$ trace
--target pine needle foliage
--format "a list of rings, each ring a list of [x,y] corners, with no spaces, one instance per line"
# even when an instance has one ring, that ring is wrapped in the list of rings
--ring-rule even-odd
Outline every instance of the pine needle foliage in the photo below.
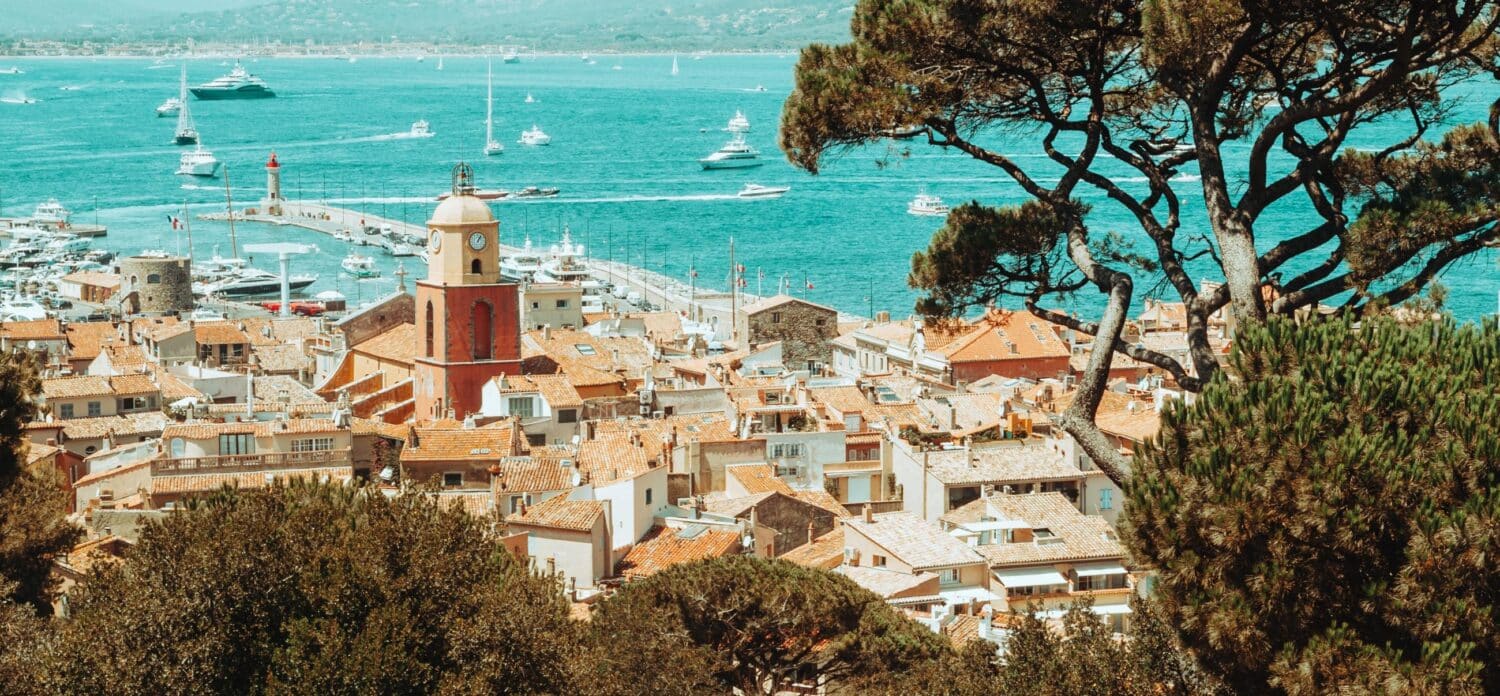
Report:
[[[1389,319],[1302,323],[1278,319],[1238,335],[1230,367],[1236,378],[1217,377],[1192,405],[1168,409],[1158,438],[1137,455],[1126,510],[1127,540],[1139,560],[1158,569],[1160,598],[1170,624],[1201,663],[1240,692],[1330,693],[1500,693],[1500,636],[1495,615],[1500,579],[1493,566],[1500,547],[1500,391],[1500,326],[1459,325],[1449,320],[1406,327]]]

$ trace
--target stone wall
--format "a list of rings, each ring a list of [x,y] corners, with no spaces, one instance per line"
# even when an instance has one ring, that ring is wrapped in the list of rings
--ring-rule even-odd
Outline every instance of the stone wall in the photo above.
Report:
[[[347,346],[354,346],[404,323],[416,324],[415,301],[412,295],[403,292],[390,295],[367,308],[349,315],[334,324],[335,328],[344,334]]]
[[[191,313],[195,306],[191,283],[191,263],[186,257],[151,257],[133,256],[120,260],[121,289],[119,295],[124,300],[127,309],[135,313],[151,314]]]
[[[783,363],[792,370],[808,369],[809,361],[831,366],[832,352],[829,341],[837,337],[837,313],[832,310],[796,301],[791,301],[745,316],[745,336],[750,344],[756,345],[780,341],[782,345]]]

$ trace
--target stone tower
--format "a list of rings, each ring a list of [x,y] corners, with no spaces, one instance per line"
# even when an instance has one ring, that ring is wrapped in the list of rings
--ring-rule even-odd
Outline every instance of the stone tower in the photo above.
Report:
[[[481,387],[496,375],[520,373],[520,311],[518,285],[501,281],[499,270],[499,223],[486,203],[475,196],[472,169],[462,162],[453,169],[451,196],[438,205],[427,224],[429,261],[427,277],[416,282],[417,357],[414,365],[415,415],[418,420],[451,416],[460,419],[481,409]]]
[[[121,259],[119,264],[121,279],[121,288],[118,295],[125,310],[132,313],[155,314],[188,313],[194,309],[195,305],[191,284],[191,264],[188,258],[161,254],[142,254]]]

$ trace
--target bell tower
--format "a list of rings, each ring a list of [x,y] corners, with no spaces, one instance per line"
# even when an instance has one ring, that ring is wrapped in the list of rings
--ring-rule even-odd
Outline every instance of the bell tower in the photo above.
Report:
[[[499,374],[520,374],[520,312],[518,284],[502,282],[499,271],[499,224],[488,205],[476,196],[472,168],[461,162],[452,169],[452,193],[438,205],[428,223],[427,249],[429,256],[427,277],[416,282],[417,357],[414,365],[415,417],[420,420],[450,417],[461,419],[479,410],[483,384]]]

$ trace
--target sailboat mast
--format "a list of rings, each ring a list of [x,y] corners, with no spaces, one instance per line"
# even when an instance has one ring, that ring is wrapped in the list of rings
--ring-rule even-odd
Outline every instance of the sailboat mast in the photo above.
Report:
[[[493,101],[492,68],[492,62],[487,61],[487,102],[486,125],[486,146],[493,141],[493,127],[492,123]]]
[[[734,247],[734,240],[730,236],[729,243],[730,277],[731,295],[731,313],[729,318],[731,325],[731,341],[738,342],[737,302],[738,290],[738,280],[736,271]]]
[[[234,217],[230,184],[230,177],[229,168],[226,163],[223,167],[226,199],[226,211],[228,215],[228,222],[231,245],[231,258],[238,258],[237,245],[234,223]]]

